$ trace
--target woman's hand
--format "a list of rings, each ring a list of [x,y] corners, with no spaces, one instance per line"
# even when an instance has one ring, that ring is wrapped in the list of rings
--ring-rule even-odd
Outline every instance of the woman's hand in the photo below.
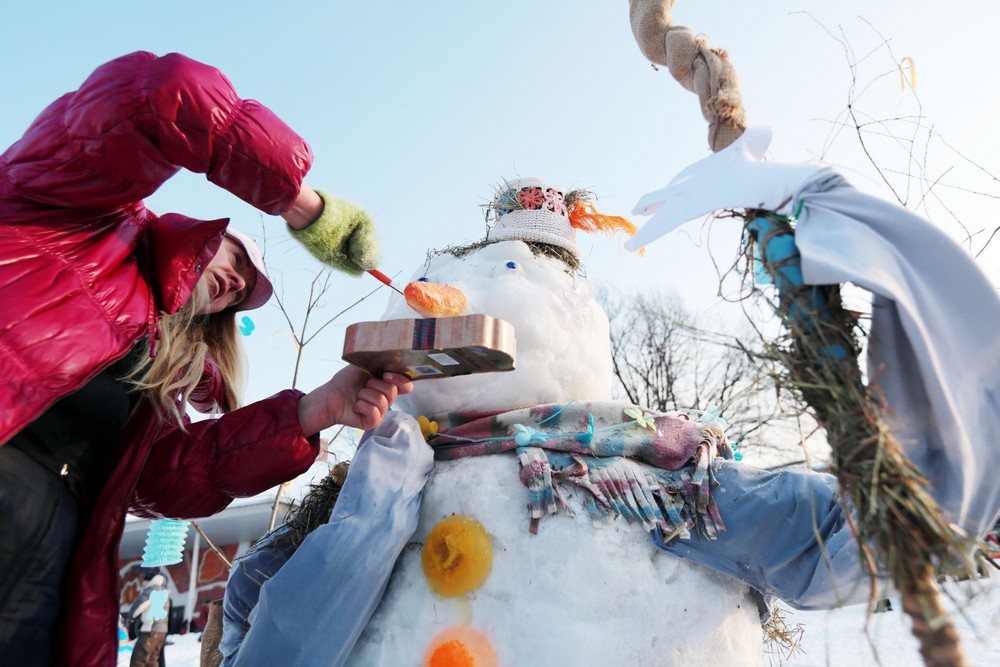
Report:
[[[371,376],[356,366],[349,365],[336,374],[328,382],[301,398],[298,405],[300,425],[304,434],[311,435],[336,424],[340,424],[365,430],[374,428],[380,424],[389,407],[398,396],[412,391],[413,383],[401,373],[386,373],[381,380]]]

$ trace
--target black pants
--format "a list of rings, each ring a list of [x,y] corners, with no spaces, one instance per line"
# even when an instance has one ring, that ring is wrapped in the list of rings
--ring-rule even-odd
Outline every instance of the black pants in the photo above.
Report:
[[[48,666],[55,641],[54,632],[61,605],[60,592],[73,546],[77,524],[76,500],[59,478],[14,447],[0,447],[0,665]]]

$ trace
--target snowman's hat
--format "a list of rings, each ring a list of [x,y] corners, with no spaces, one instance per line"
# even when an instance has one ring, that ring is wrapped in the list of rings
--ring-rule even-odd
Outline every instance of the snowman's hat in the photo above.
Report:
[[[575,239],[575,230],[570,223],[566,201],[566,189],[537,178],[520,178],[512,181],[505,181],[495,194],[491,208],[495,214],[495,223],[487,236],[488,241],[516,240],[531,241],[562,247],[579,259],[579,248]]]
[[[604,215],[597,212],[591,203],[593,195],[585,190],[568,191],[562,186],[551,184],[539,178],[531,177],[505,181],[496,190],[493,201],[486,206],[488,220],[493,217],[494,223],[487,235],[487,241],[518,240],[548,244],[568,250],[579,262],[580,250],[576,242],[576,230],[592,231],[601,230],[610,232],[625,231],[630,235],[635,233],[636,227],[625,218]]]

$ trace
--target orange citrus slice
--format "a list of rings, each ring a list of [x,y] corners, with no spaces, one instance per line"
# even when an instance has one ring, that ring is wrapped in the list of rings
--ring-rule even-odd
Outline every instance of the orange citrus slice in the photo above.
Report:
[[[461,596],[479,587],[487,577],[492,567],[493,549],[490,537],[479,521],[467,516],[453,515],[438,523],[429,533],[423,545],[422,560],[423,569],[429,585],[438,594],[449,597]]]
[[[494,649],[486,636],[468,625],[460,625],[446,629],[434,637],[424,657],[423,667],[499,667],[499,662]]]

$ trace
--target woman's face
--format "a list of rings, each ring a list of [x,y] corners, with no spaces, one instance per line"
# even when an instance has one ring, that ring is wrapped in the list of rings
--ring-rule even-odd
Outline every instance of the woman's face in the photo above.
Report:
[[[238,242],[226,235],[219,250],[208,266],[199,280],[205,284],[209,297],[208,303],[198,311],[199,315],[217,313],[237,305],[247,298],[253,289],[257,279],[257,271],[247,257],[244,249]]]

